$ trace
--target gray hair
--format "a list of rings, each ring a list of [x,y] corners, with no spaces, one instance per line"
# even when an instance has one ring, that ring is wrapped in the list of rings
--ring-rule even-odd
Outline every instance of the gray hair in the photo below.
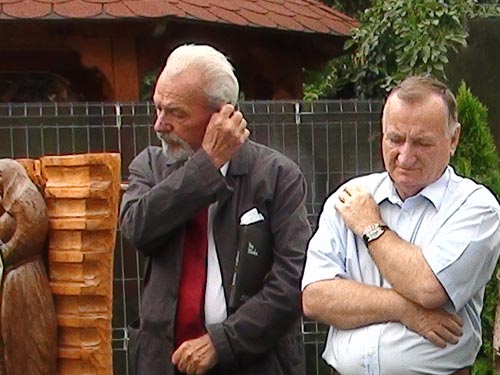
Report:
[[[417,102],[423,100],[430,94],[437,94],[443,99],[448,111],[448,125],[447,130],[449,136],[452,136],[459,125],[456,99],[454,95],[446,85],[430,75],[420,75],[418,76],[409,76],[392,89],[387,98],[388,99],[391,95],[396,94],[398,98],[409,103]]]
[[[171,76],[177,75],[189,69],[194,69],[200,73],[204,80],[204,90],[209,104],[216,107],[228,103],[235,105],[238,99],[239,93],[239,84],[234,72],[234,68],[224,55],[211,46],[190,44],[177,47],[168,57],[164,69],[161,74],[167,74]]]

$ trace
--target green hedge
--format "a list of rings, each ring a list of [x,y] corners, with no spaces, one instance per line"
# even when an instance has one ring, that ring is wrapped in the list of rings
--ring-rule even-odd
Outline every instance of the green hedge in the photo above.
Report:
[[[487,109],[471,92],[463,82],[458,91],[457,98],[458,114],[461,125],[460,142],[455,155],[452,159],[452,164],[458,174],[469,177],[491,189],[498,198],[500,194],[500,162],[487,119]],[[483,311],[482,315],[483,343],[472,371],[473,375],[495,375],[493,360],[492,340],[496,306],[498,295],[496,272],[486,287]]]

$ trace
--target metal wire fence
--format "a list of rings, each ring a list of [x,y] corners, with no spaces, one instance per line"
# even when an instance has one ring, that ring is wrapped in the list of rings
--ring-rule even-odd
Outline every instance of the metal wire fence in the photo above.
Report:
[[[303,171],[308,184],[307,208],[310,221],[314,228],[325,198],[341,183],[353,176],[381,169],[379,130],[379,120],[382,102],[350,100],[346,101],[317,101],[313,102],[267,101],[240,102],[240,107],[250,125],[252,139],[281,151],[295,161]],[[45,155],[57,155],[93,152],[120,152],[122,159],[122,177],[125,182],[128,173],[127,168],[134,156],[148,145],[159,143],[151,127],[154,115],[154,106],[147,102],[132,103],[48,103],[0,104],[0,157],[17,158],[35,158]],[[115,375],[129,375],[126,327],[137,317],[141,289],[143,260],[128,242],[122,238],[118,230],[114,267],[113,336],[114,371]],[[302,327],[307,366],[307,375],[326,375],[331,371],[320,358],[326,329],[324,325],[304,319]]]

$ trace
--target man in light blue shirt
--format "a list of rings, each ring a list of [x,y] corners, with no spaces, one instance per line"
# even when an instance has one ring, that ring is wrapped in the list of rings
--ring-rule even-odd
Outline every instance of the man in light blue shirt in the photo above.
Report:
[[[448,164],[458,144],[460,129],[454,96],[445,85],[429,77],[408,77],[389,94],[382,116],[382,151],[386,172],[352,179],[326,200],[316,231],[309,244],[302,284],[304,313],[307,317],[330,324],[323,359],[343,375],[469,374],[481,343],[480,315],[483,303],[484,286],[491,277],[500,252],[500,208],[494,196],[484,187],[457,175]]]

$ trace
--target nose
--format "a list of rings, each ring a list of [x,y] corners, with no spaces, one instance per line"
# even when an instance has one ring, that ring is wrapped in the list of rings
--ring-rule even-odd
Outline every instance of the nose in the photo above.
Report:
[[[407,142],[405,142],[399,149],[398,157],[397,158],[398,164],[400,167],[407,168],[412,166],[416,160],[415,153],[411,145]]]
[[[168,120],[166,115],[164,111],[160,111],[156,116],[154,124],[154,131],[157,132],[163,133],[167,133],[172,131],[172,127]]]

